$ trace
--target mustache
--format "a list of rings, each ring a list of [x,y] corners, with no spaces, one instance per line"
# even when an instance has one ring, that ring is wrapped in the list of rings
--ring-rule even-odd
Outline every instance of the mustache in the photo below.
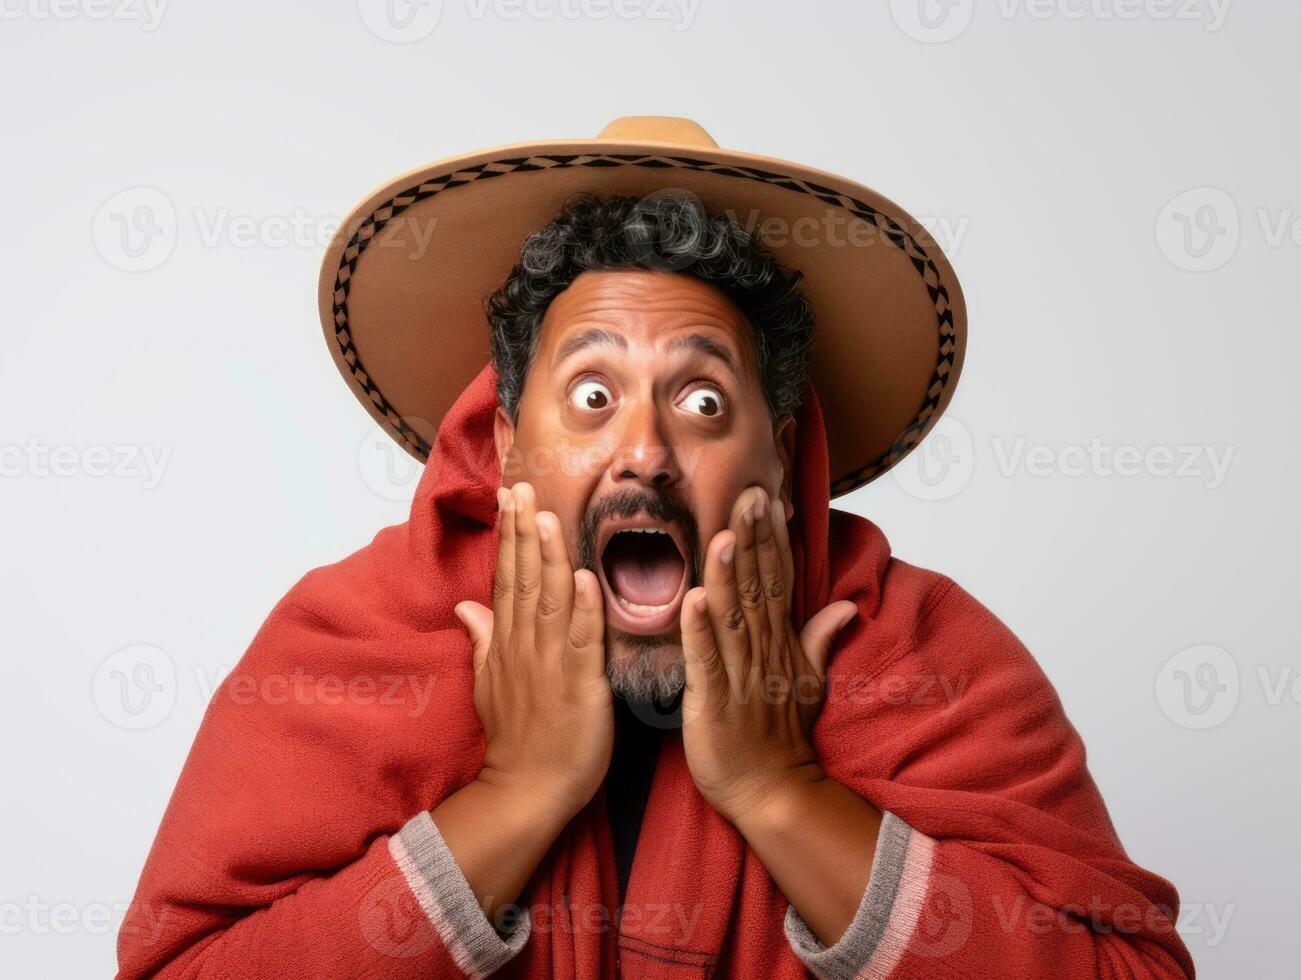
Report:
[[[688,588],[702,584],[703,579],[700,563],[699,531],[694,515],[682,501],[672,496],[647,490],[629,488],[608,495],[585,514],[580,532],[580,566],[596,573],[599,557],[596,552],[597,534],[600,524],[608,518],[630,518],[642,512],[663,523],[676,522],[682,529],[689,553],[685,558],[689,575]]]

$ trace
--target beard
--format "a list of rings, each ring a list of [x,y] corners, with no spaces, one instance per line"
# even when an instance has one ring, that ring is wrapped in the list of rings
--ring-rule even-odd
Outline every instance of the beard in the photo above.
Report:
[[[632,634],[607,625],[605,641],[606,653],[606,671],[614,693],[633,703],[646,703],[674,698],[685,686],[685,668],[679,628],[657,635]],[[599,576],[596,548],[597,532],[600,523],[609,516],[629,517],[644,512],[659,520],[677,522],[682,529],[690,554],[684,556],[688,590],[702,583],[698,527],[691,511],[677,498],[647,490],[628,489],[609,495],[584,516],[580,534],[580,566]]]
[[[667,700],[675,696],[683,689],[685,682],[685,666],[680,639],[677,633],[648,636],[628,633],[607,627],[606,636],[607,661],[606,672],[615,694],[632,703],[647,703]]]

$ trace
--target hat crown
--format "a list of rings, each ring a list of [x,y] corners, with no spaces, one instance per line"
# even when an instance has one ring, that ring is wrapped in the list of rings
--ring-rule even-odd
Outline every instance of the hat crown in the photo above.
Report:
[[[614,119],[598,133],[597,139],[630,142],[660,142],[680,145],[716,148],[718,145],[703,127],[693,120],[684,117],[664,116],[625,116]]]

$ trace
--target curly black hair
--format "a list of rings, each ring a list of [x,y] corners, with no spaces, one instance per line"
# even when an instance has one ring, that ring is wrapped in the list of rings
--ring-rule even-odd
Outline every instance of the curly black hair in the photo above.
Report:
[[[721,289],[744,314],[754,330],[759,370],[771,419],[776,423],[798,408],[807,378],[814,331],[812,307],[798,287],[802,273],[782,268],[759,240],[726,215],[711,214],[688,192],[664,192],[648,197],[577,195],[566,202],[560,215],[525,241],[519,261],[502,287],[485,300],[499,402],[515,423],[526,377],[535,356],[543,317],[552,300],[583,271],[633,269],[667,270],[696,277]]]

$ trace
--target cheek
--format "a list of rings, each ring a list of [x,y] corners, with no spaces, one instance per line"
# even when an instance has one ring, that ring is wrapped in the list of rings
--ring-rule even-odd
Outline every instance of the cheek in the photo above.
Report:
[[[706,448],[682,460],[687,484],[696,503],[698,519],[703,527],[706,514],[721,514],[721,525],[726,525],[734,501],[747,487],[760,485],[775,493],[782,483],[782,465],[769,433],[747,440],[737,440],[735,444]]]
[[[570,470],[556,452],[548,449],[520,452],[512,482],[529,482],[535,491],[538,510],[554,513],[560,523],[571,560],[577,565],[584,516],[595,487],[594,480],[588,475]]]
[[[535,489],[538,509],[553,512],[560,521],[567,534],[573,533],[582,517],[581,502],[586,499],[586,485],[557,473],[548,473],[537,470],[532,477],[522,475],[521,479],[530,481]]]
[[[512,453],[513,479],[529,481],[539,488],[544,484],[560,487],[559,493],[571,494],[581,489],[584,494],[590,494],[598,481],[609,467],[613,458],[616,442],[614,434],[603,429],[589,432],[566,431],[560,426],[534,423],[521,425],[517,430]]]
[[[537,497],[538,510],[552,512],[559,521],[565,546],[571,565],[575,568],[579,567],[581,560],[581,542],[585,503],[588,491],[555,479],[539,479],[533,482]]]
[[[755,482],[739,471],[724,471],[718,467],[707,465],[702,467],[702,472],[696,486],[691,495],[691,505],[697,524],[702,562],[706,549],[715,535],[728,527],[734,503],[743,490]]]

